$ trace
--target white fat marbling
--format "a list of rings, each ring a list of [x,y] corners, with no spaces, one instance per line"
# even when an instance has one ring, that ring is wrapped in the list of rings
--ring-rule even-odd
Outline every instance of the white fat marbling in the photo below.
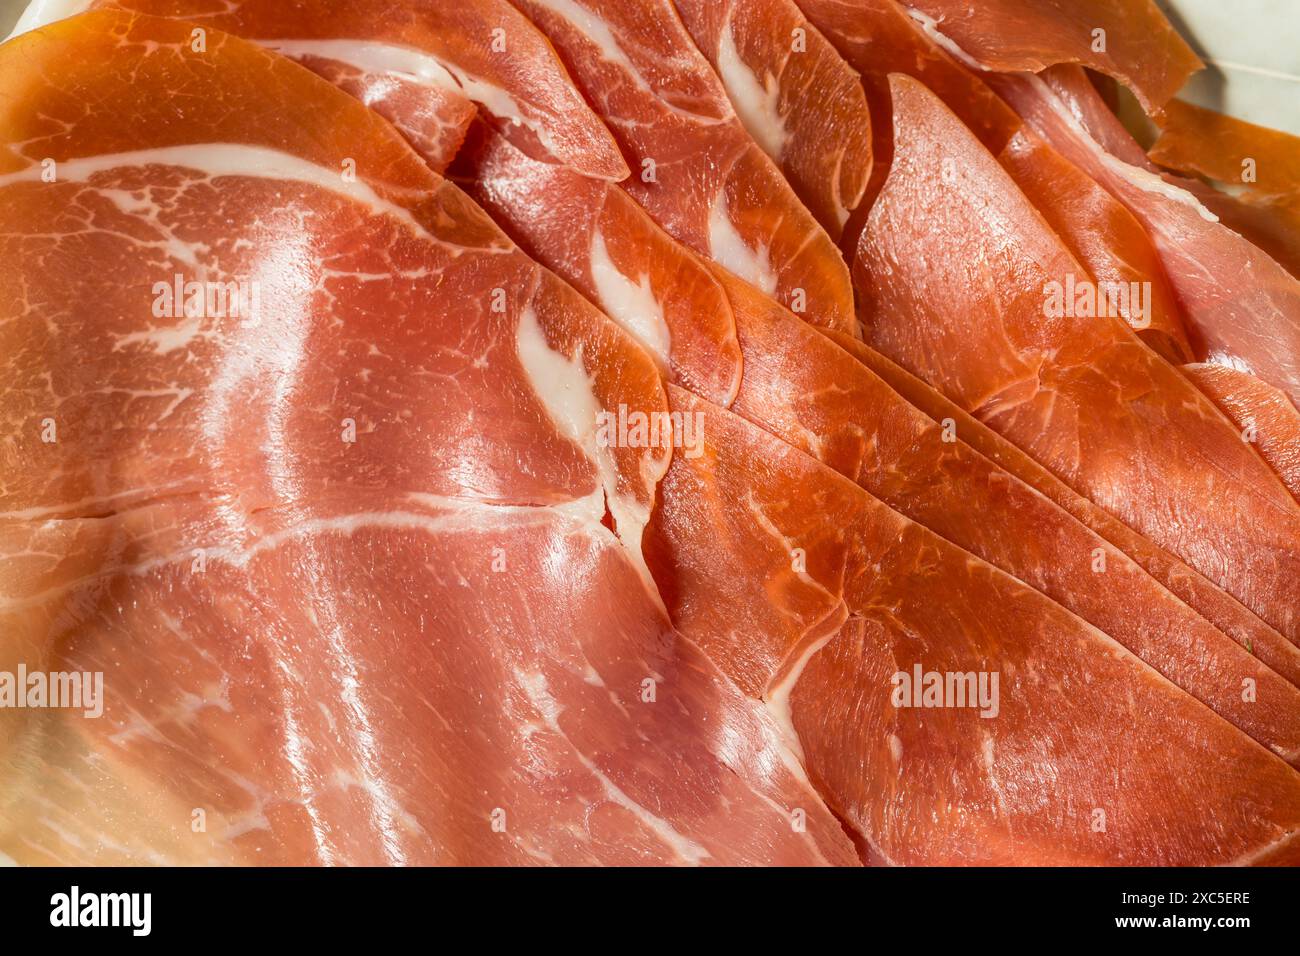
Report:
[[[770,296],[775,293],[777,286],[777,277],[771,266],[768,254],[766,249],[753,250],[738,233],[731,221],[725,192],[720,191],[710,210],[709,221],[709,241],[711,257],[720,265]]]
[[[733,106],[746,129],[762,149],[777,162],[781,160],[789,135],[779,108],[780,88],[778,80],[769,73],[761,82],[755,73],[743,61],[735,44],[732,26],[729,21],[720,38],[717,59],[718,72]]]
[[[640,275],[635,282],[622,273],[611,260],[602,232],[598,228],[593,235],[590,259],[591,271],[601,308],[652,353],[662,368],[668,368],[671,340],[662,305],[655,297],[648,275]]]

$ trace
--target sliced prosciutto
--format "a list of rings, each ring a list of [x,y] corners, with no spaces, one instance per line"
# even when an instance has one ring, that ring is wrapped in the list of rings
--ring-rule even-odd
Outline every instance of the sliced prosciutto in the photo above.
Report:
[[[0,100],[0,337],[9,367],[0,524],[4,664],[105,673],[102,718],[68,710],[4,709],[0,735],[3,778],[0,850],[18,862],[353,863],[854,863],[855,853],[786,747],[783,728],[672,627],[641,556],[640,536],[671,453],[669,443],[615,447],[595,439],[597,414],[623,405],[650,414],[668,409],[653,359],[613,323],[521,253],[462,192],[435,176],[386,122],[301,67],[215,30],[200,54],[185,23],[100,12],[58,23],[0,47],[0,77],[27,77]]]
[[[254,40],[296,60],[337,84],[396,125],[436,171],[442,171],[453,158],[473,114],[472,104],[529,154],[573,166],[594,177],[616,180],[626,177],[628,169],[606,129],[576,93],[546,40],[505,0],[462,0],[453,4],[364,0],[342,4],[325,0],[303,0],[289,4],[276,0],[235,0],[216,8],[203,0],[88,0],[33,6],[20,30],[89,7],[113,7],[180,19]]]
[[[889,170],[893,136],[892,107],[888,75],[900,73],[916,77],[940,97],[999,160],[1024,193],[1030,197],[1092,280],[1150,291],[1145,308],[1120,310],[1146,343],[1177,364],[1188,361],[1191,354],[1178,307],[1153,246],[1141,224],[1118,200],[1044,142],[1011,108],[956,58],[962,53],[892,0],[800,0],[802,9],[863,76],[871,106],[876,167],[870,195],[874,197]]]
[[[1208,579],[1071,488],[1019,448],[941,394],[936,389],[861,342],[835,333],[827,334],[916,407],[937,422],[950,423],[963,442],[1067,511],[1101,538],[1123,551],[1170,591],[1293,685],[1300,686],[1300,649]]]
[[[894,100],[895,146],[893,165],[862,235],[854,271],[863,297],[864,339],[1028,452],[1064,481],[1209,577],[1294,642],[1300,634],[1300,507],[1216,408],[1171,366],[1142,344],[1120,319],[1061,316],[1052,310],[1052,293],[1080,268],[991,155],[939,100],[914,79],[891,77]]]
[[[856,327],[853,297],[847,268],[834,242],[796,196],[771,158],[755,143],[736,116],[723,85],[686,30],[669,0],[611,0],[514,0],[552,41],[584,95],[612,130],[633,169],[625,188],[671,236],[823,327],[852,333]]]
[[[1246,370],[1286,393],[1294,401],[1300,400],[1300,280],[1248,239],[1224,225],[1186,181],[1172,181],[1148,166],[1145,154],[1108,109],[1079,69],[1057,69],[1045,79],[1026,74],[988,74],[988,80],[1051,144],[1123,202],[1143,224],[1151,236],[1175,291],[1197,360]]]
[[[1040,590],[1105,631],[1172,680],[1289,761],[1300,758],[1300,652],[1277,634],[1261,634],[1258,660],[1161,587],[1131,559],[1070,515],[960,442],[955,421],[942,425],[913,408],[860,362],[766,296],[715,266],[716,282],[704,264],[660,230],[630,197],[614,186],[529,159],[500,137],[489,133],[459,158],[455,174],[520,243],[630,330],[663,326],[657,340],[672,351],[661,363],[674,380],[705,398],[722,370],[736,376],[724,401],[737,413],[840,472],[895,509]],[[707,344],[736,341],[739,349],[734,365]],[[1248,678],[1261,690],[1255,700],[1242,700],[1242,680]],[[533,196],[546,195],[551,213],[539,214]],[[1281,674],[1260,663],[1265,658],[1284,664]]]
[[[984,69],[1008,72],[1036,72],[1056,64],[1079,64],[1112,76],[1130,88],[1149,113],[1158,111],[1176,94],[1190,76],[1204,65],[1152,0],[897,0],[939,37],[952,43]]]
[[[1294,274],[1300,277],[1300,138],[1262,127],[1180,100],[1172,100],[1160,115],[1161,132],[1148,154],[1151,160],[1163,167],[1210,180],[1233,190],[1233,194],[1201,193],[1201,200],[1233,230],[1243,234]]]
[[[529,255],[553,269],[593,301],[643,345],[669,377],[714,402],[729,406],[741,382],[741,354],[730,305],[719,284],[651,221],[643,209],[619,186],[588,177],[570,168],[533,160],[496,132],[479,125],[453,168],[453,175]]]
[[[1300,415],[1295,406],[1284,394],[1251,375],[1220,365],[1194,364],[1183,367],[1183,371],[1239,427],[1244,441],[1255,444],[1260,454],[1274,469],[1292,494],[1300,501]]]
[[[704,415],[705,454],[675,457],[660,489],[662,503],[647,531],[647,555],[658,579],[675,582],[662,592],[675,620],[748,692],[761,695],[788,718],[814,782],[867,847],[871,862],[903,864],[1211,864],[1300,861],[1300,774],[1106,637],[1036,592],[907,520],[831,470],[724,410],[670,386],[673,409]],[[961,699],[954,683],[927,706],[908,683],[929,673],[962,675]],[[734,586],[719,590],[713,584],[718,566],[729,569]]]
[[[673,0],[697,46],[714,67],[738,115],[755,142],[777,162],[797,194],[833,238],[839,238],[850,215],[864,195],[872,167],[870,116],[860,78],[790,0]]]

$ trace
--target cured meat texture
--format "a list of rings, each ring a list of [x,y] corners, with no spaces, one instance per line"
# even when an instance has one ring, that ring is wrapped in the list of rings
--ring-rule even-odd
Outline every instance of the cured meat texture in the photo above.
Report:
[[[867,844],[872,862],[950,864],[1246,862],[1263,857],[1295,863],[1300,822],[1300,776],[1062,607],[913,524],[812,459],[734,416],[670,386],[671,404],[704,415],[705,452],[696,458],[674,457],[647,535],[647,555],[674,618],[741,687],[788,714],[812,778]],[[899,703],[899,673],[971,674],[968,701],[983,693],[984,707]],[[712,581],[717,566],[729,567],[735,587],[718,590]],[[993,671],[1001,673],[1000,704],[993,703]]]
[[[453,174],[531,256],[554,269],[637,339],[672,378],[712,401],[728,406],[734,398],[741,376],[741,355],[730,306],[720,285],[660,229],[621,187],[584,176],[573,170],[531,159],[495,132],[479,126],[453,169]]]
[[[1137,219],[1084,172],[1058,154],[982,81],[961,64],[970,59],[935,30],[912,16],[894,0],[802,0],[802,8],[855,68],[862,72],[871,107],[876,168],[868,196],[875,197],[891,165],[893,135],[892,104],[888,76],[897,72],[918,78],[947,104],[1000,162],[1049,223],[1092,280],[1128,289],[1135,282],[1149,293],[1144,309],[1125,309],[1125,316],[1146,343],[1174,362],[1188,362],[1191,354],[1177,305],[1150,239]],[[845,253],[851,258],[860,224],[846,236]]]
[[[1300,686],[1300,648],[1272,629],[1227,594],[1177,558],[1157,546],[1078,493],[1017,447],[927,384],[863,343],[833,333],[831,337],[921,411],[937,422],[948,423],[963,442],[1065,510],[1101,538],[1123,551],[1170,591],[1293,685]]]
[[[1149,154],[1152,161],[1164,167],[1197,176],[1234,188],[1235,196],[1205,191],[1201,200],[1233,230],[1240,232],[1294,274],[1300,276],[1300,139],[1175,99],[1168,104],[1160,117],[1161,131]]]
[[[674,238],[822,326],[852,333],[855,328],[853,297],[846,267],[830,237],[798,200],[774,162],[753,141],[736,116],[721,82],[696,47],[670,1],[519,0],[517,5],[547,34],[589,102],[610,128],[628,158],[633,174],[623,183],[631,195]]]
[[[1183,371],[1240,428],[1243,439],[1256,445],[1261,455],[1275,470],[1293,496],[1300,500],[1300,415],[1295,406],[1285,395],[1251,375],[1220,365],[1195,364],[1183,367]]]
[[[1300,759],[1300,691],[1163,589],[1133,561],[1050,502],[959,442],[955,422],[944,428],[907,403],[860,362],[753,288],[715,267],[716,281],[692,253],[675,244],[620,189],[527,158],[499,137],[489,134],[460,158],[456,171],[479,200],[527,249],[629,329],[663,326],[652,338],[673,350],[662,363],[675,380],[702,395],[721,369],[736,377],[724,401],[738,414],[845,475],[893,508],[1040,590],[1104,630],[1173,681],[1288,760]],[[1262,630],[1260,654],[1300,681],[1300,655],[1278,635]],[[1266,689],[1262,700],[1242,701],[1241,682],[1245,676]],[[706,343],[733,342],[738,333],[740,350],[734,363]],[[616,235],[624,239],[613,257],[605,237]],[[844,347],[860,354],[870,351],[846,337]]]
[[[859,75],[846,64],[791,0],[673,0],[688,30],[719,76],[740,119],[756,143],[778,163],[800,198],[831,236],[838,239],[850,215],[862,199],[872,167],[870,116]]]
[[[913,79],[894,76],[895,160],[861,238],[855,272],[864,301],[866,340],[1027,451],[1066,482],[1205,574],[1294,641],[1297,635],[1300,517],[1293,499],[1215,408],[1174,369],[1142,345],[1118,318],[1053,315],[1047,305],[1053,283],[1060,287],[1079,267],[996,162],[943,104]],[[963,321],[950,320],[955,308]]]
[[[459,3],[377,2],[338,3],[316,0],[287,4],[274,0],[238,0],[216,9],[201,0],[88,0],[30,13],[33,24],[92,7],[112,7],[183,20],[253,40],[300,61],[390,120],[438,172],[452,160],[476,108],[530,155],[573,166],[591,176],[619,181],[629,170],[606,130],[572,87],[552,49],[538,31],[505,0],[468,0]]]
[[[718,4],[476,0],[450,9],[242,3],[215,13],[190,2],[131,0],[133,6],[205,26],[104,13],[76,20],[2,50],[31,77],[5,102],[0,337],[14,358],[14,455],[0,461],[0,575],[7,629],[0,664],[104,670],[111,688],[102,722],[62,712],[12,713],[0,729],[0,760],[19,770],[0,797],[0,850],[34,862],[857,863],[847,831],[871,863],[1211,864],[1300,862],[1300,651],[1205,574],[1293,638],[1299,510],[1284,486],[1297,431],[1293,405],[1257,378],[1187,363],[1204,343],[1185,335],[1173,286],[1132,202],[1074,153],[1081,127],[1134,167],[1151,167],[1070,67],[984,78],[929,14],[877,0],[803,0],[810,22],[787,0]],[[1007,2],[1007,32],[978,41],[991,68],[1074,62],[1080,21],[1158,25],[1145,4],[1059,3],[1054,17]],[[1149,284],[1146,309],[1064,320],[1041,308],[1051,280]],[[1105,63],[1154,96],[1182,67],[1134,62],[1123,45]],[[870,345],[861,342],[835,237],[847,227]],[[1066,137],[1015,90],[1051,90],[1074,112]],[[293,57],[365,106],[222,28]],[[922,74],[962,120],[918,84],[891,71]],[[873,349],[874,344],[948,393],[956,404]],[[209,310],[217,283],[241,308]]]
[[[462,193],[433,174],[378,116],[291,63],[214,30],[196,54],[187,25],[104,12],[62,22],[0,48],[0,73],[32,78],[3,107],[4,348],[14,371],[5,407],[15,442],[3,465],[5,663],[105,673],[103,718],[62,710],[6,710],[0,844],[11,858],[40,862],[853,863],[853,850],[786,750],[778,727],[669,624],[637,544],[670,448],[601,447],[593,438],[598,411],[622,405],[647,412],[667,409],[654,362],[611,322],[517,250]],[[187,281],[260,283],[248,311],[160,308],[158,297],[178,273]],[[268,111],[294,123],[261,123]]]
[[[1056,64],[1079,64],[1106,73],[1129,86],[1149,113],[1159,110],[1175,95],[1191,74],[1204,65],[1151,0],[907,0],[907,4],[937,36],[951,42],[985,69],[1009,72],[1036,72]]]
[[[1124,203],[1149,232],[1175,291],[1196,360],[1247,370],[1296,399],[1300,392],[1300,280],[1243,236],[1226,227],[1203,202],[1213,190],[1160,176],[1079,70],[1057,68],[1048,77],[990,74],[988,79],[1052,145]]]

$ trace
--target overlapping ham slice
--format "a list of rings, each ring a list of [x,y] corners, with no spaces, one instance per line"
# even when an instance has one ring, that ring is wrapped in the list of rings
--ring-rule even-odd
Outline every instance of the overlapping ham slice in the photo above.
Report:
[[[90,7],[115,7],[188,21],[257,41],[293,58],[335,83],[390,120],[438,172],[452,160],[476,107],[507,136],[532,155],[573,166],[594,177],[616,180],[626,177],[628,169],[606,129],[576,93],[547,41],[505,0],[466,0],[457,3],[385,2],[334,3],[329,0],[306,0],[289,4],[274,0],[236,0],[216,8],[203,0],[78,0],[34,5],[20,30]]]
[[[661,364],[674,380],[707,399],[716,400],[699,386],[736,378],[723,402],[743,417],[830,466],[900,512],[1035,587],[1099,627],[1176,683],[1288,760],[1300,760],[1300,650],[1260,625],[1249,630],[1261,643],[1261,656],[1282,663],[1279,676],[1161,587],[1132,560],[1061,509],[960,442],[957,436],[975,423],[951,421],[952,433],[911,406],[860,362],[758,291],[715,266],[716,283],[701,262],[669,237],[619,188],[524,156],[501,137],[485,132],[461,156],[454,170],[474,196],[533,255],[554,269],[629,330],[662,327],[652,338],[672,351]],[[733,343],[738,333],[743,365],[708,343]],[[1248,678],[1263,690],[1254,700],[1242,701],[1242,680]],[[844,336],[845,348],[865,354],[869,349]]]
[[[774,161],[756,145],[735,114],[724,87],[696,46],[669,0],[611,0],[516,0],[516,4],[551,39],[583,94],[611,129],[633,168],[625,188],[671,236],[822,326],[852,333],[856,327],[849,273],[834,243],[792,191]]]
[[[669,378],[724,407],[733,401],[741,379],[741,353],[729,302],[715,280],[664,234],[620,186],[581,175],[573,169],[532,159],[498,133],[480,125],[475,128],[451,173],[532,258],[555,270],[613,318],[651,353]]]
[[[797,194],[833,239],[839,238],[850,215],[864,195],[872,167],[870,116],[860,78],[790,0],[673,0],[697,46],[714,67],[741,121],[756,143],[777,162]]]
[[[1056,64],[1079,64],[1107,74],[1128,85],[1149,113],[1162,108],[1203,64],[1152,0],[895,0],[924,17],[925,23],[986,69],[1007,72],[1036,72]]]
[[[790,718],[812,778],[878,862],[942,864],[1180,864],[1295,862],[1300,858],[1300,775],[1106,637],[1046,598],[904,518],[837,474],[732,414],[670,386],[673,410],[704,415],[705,454],[675,457],[660,488],[661,502],[647,532],[647,554],[675,620],[749,693],[760,694]],[[897,676],[915,671],[999,675],[997,717],[972,706],[896,707]],[[733,586],[715,587],[717,567],[729,568]]]
[[[670,449],[601,445],[593,436],[597,411],[624,405],[647,412],[667,409],[655,363],[608,319],[517,250],[467,197],[432,173],[384,121],[295,64],[213,30],[199,53],[185,24],[102,11],[62,22],[1,48],[0,335],[9,367],[5,413],[12,440],[0,478],[0,571],[3,663],[105,672],[104,717],[63,710],[5,710],[0,728],[0,846],[10,858],[34,862],[853,863],[853,850],[786,750],[778,726],[670,625],[640,556],[639,539]],[[188,310],[158,299],[178,275],[187,282],[245,282],[258,296],[237,313],[208,299]]]
[[[1048,317],[1049,288],[1080,268],[998,164],[952,113],[915,79],[891,77],[894,98],[895,160],[863,233],[854,274],[863,297],[866,340],[1024,449],[1063,480],[1218,583],[1293,641],[1300,635],[1300,508],[1219,411],[1171,366],[1140,344],[1126,325],[1114,318]]]
[[[1231,228],[1247,237],[1296,276],[1300,276],[1300,138],[1262,127],[1180,100],[1172,100],[1160,115],[1160,134],[1149,152],[1150,159],[1163,167],[1202,177],[1235,189],[1233,194],[1203,193],[1200,199]]]
[[[1240,429],[1244,439],[1255,444],[1260,454],[1274,469],[1292,494],[1300,501],[1300,413],[1285,395],[1253,376],[1222,365],[1194,364],[1183,367],[1183,371]]]
[[[1300,396],[1300,280],[1248,239],[1226,227],[1202,202],[1213,190],[1160,176],[1078,68],[1055,68],[1044,78],[1023,74],[988,74],[988,80],[1052,145],[1124,203],[1147,229],[1160,255],[1179,302],[1196,359],[1246,370],[1285,392],[1295,402]]]
[[[863,343],[832,332],[829,336],[863,363],[915,407],[937,422],[950,421],[963,442],[1062,508],[1103,539],[1123,551],[1166,588],[1261,660],[1266,666],[1300,687],[1300,649],[1216,585],[1085,497],[1079,494],[1016,446],[929,385]]]
[[[869,195],[874,198],[890,167],[893,134],[892,107],[888,78],[893,72],[914,76],[943,99],[1003,165],[1021,189],[1035,203],[1072,254],[1097,282],[1150,284],[1150,305],[1142,316],[1133,311],[1126,316],[1146,343],[1177,364],[1190,360],[1191,354],[1177,304],[1162,266],[1142,225],[1121,203],[1047,144],[997,95],[953,57],[962,51],[939,44],[944,38],[909,15],[895,0],[799,0],[802,9],[863,76],[871,107],[876,168]],[[846,241],[846,249],[851,258],[852,246]]]
[[[1181,99],[1175,99],[1168,103],[1159,118],[1161,124],[1159,134],[1149,153],[1152,160],[1167,167],[1224,183],[1245,183],[1265,194],[1282,195],[1300,193],[1300,139],[1287,133],[1258,126],[1232,116],[1207,109]],[[1248,159],[1250,178],[1244,176]]]

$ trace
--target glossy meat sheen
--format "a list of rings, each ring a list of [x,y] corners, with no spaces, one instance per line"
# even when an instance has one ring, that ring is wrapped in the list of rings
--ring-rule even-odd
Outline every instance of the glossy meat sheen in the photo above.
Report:
[[[1161,166],[1235,187],[1235,196],[1211,192],[1202,199],[1230,227],[1246,236],[1295,275],[1300,276],[1300,138],[1262,127],[1177,99],[1169,102],[1160,118],[1160,134],[1149,152],[1150,159]]]
[[[914,79],[893,76],[895,129],[895,162],[864,231],[854,274],[864,298],[865,339],[1027,451],[1066,482],[1211,578],[1293,641],[1300,635],[1300,507],[1212,404],[1172,367],[1144,347],[1119,318],[1047,318],[1048,283],[1062,281],[1079,267],[990,155],[938,100]]]
[[[105,671],[104,717],[65,710],[5,710],[0,730],[0,850],[20,862],[501,863],[854,863],[854,851],[785,748],[781,729],[670,625],[640,559],[639,538],[670,449],[601,446],[592,438],[595,411],[623,404],[653,412],[667,407],[654,362],[615,325],[516,249],[468,198],[433,174],[386,123],[304,69],[215,30],[196,54],[186,24],[105,12],[66,21],[0,48],[0,77],[26,77],[0,104],[0,338],[13,366],[5,406],[14,445],[0,475],[0,563],[5,665]],[[155,282],[178,273],[261,283],[254,315],[154,313]],[[42,157],[56,161],[56,181],[41,181]],[[354,159],[355,182],[338,175]]]
[[[1300,137],[1248,123],[1235,117],[1204,108],[1178,98],[1168,103],[1161,115],[1159,136],[1148,154],[1155,163],[1225,183],[1244,183],[1266,194],[1300,194]],[[1246,159],[1253,160],[1253,180],[1243,180]]]
[[[740,122],[710,64],[697,49],[669,0],[612,0],[514,0],[547,35],[562,56],[578,86],[618,139],[633,170],[625,188],[671,236],[823,326],[851,333],[857,328],[848,270],[835,245],[787,184],[778,166],[756,145]]]
[[[235,0],[217,10],[205,0],[97,0],[97,4],[187,20],[263,43],[314,68],[321,59],[342,61],[371,75],[370,88],[388,82],[405,91],[376,102],[373,94],[358,97],[406,132],[424,112],[451,113],[440,104],[448,98],[471,100],[512,141],[535,157],[569,165],[595,177],[617,181],[629,172],[609,133],[576,92],[549,44],[506,0],[457,0],[453,3],[412,0],[352,0],[344,4],[329,0]],[[425,156],[440,172],[455,154],[453,150]],[[421,135],[407,137],[420,150]],[[418,92],[428,98],[420,105]],[[334,82],[331,72],[319,71]]]
[[[1202,201],[1209,187],[1198,193],[1190,182],[1163,178],[1146,165],[1146,156],[1105,106],[1080,71],[1058,70],[1045,80],[1031,75],[989,74],[989,80],[1052,145],[1121,200],[1147,229],[1160,255],[1184,316],[1184,323],[1197,360],[1245,369],[1287,393],[1293,401],[1300,400],[1300,281],[1250,241],[1218,221]]]
[[[1210,397],[1238,427],[1246,440],[1254,444],[1261,456],[1272,466],[1294,497],[1300,500],[1300,413],[1285,395],[1251,375],[1220,365],[1192,364],[1182,369],[1202,391]]]
[[[1177,303],[1158,256],[1136,217],[1107,191],[1027,129],[1020,130],[996,158],[1021,190],[1041,213],[1075,259],[1086,267],[1094,281],[1115,283],[1131,289],[1145,286],[1147,302],[1140,315],[1133,309],[1125,318],[1147,345],[1176,365],[1188,361],[1192,355]]]
[[[857,358],[909,402],[937,422],[951,421],[961,441],[1064,509],[1092,531],[1128,555],[1170,591],[1293,685],[1300,687],[1300,649],[1209,580],[1078,493],[1017,447],[924,382],[864,343],[836,333],[826,335]]]
[[[897,72],[917,78],[946,103],[999,161],[1094,280],[1112,282],[1150,282],[1151,315],[1129,317],[1142,339],[1165,356],[1180,363],[1188,359],[1188,346],[1180,315],[1154,248],[1140,223],[1092,179],[1047,145],[1004,101],[957,59],[960,52],[943,46],[894,0],[799,0],[811,20],[831,39],[850,63],[863,74],[871,108],[876,166],[870,195],[873,199],[889,170],[893,146],[892,101],[887,76]],[[852,228],[846,236],[846,255],[851,259],[854,250],[847,240],[857,234]]]
[[[732,411],[828,465],[901,514],[1031,586],[1100,629],[1182,688],[1292,764],[1300,761],[1300,690],[1169,593],[1123,552],[1089,530],[1075,518],[962,442],[965,426],[950,417],[938,423],[909,404],[851,354],[869,351],[866,345],[838,347],[772,303],[726,277],[745,359],[745,375]],[[1243,680],[1261,690],[1243,701]]]
[[[777,162],[796,193],[833,239],[839,238],[850,215],[864,195],[872,167],[870,114],[859,76],[790,0],[673,0],[696,44],[716,70],[738,115],[756,143]]]
[[[570,169],[531,159],[498,134],[479,127],[454,168],[454,176],[527,253],[561,275],[646,346],[673,380],[716,403],[730,405],[741,378],[741,355],[729,302],[715,280],[680,246],[658,228],[641,207],[620,187],[584,176]]]
[[[1168,677],[1288,760],[1300,760],[1300,692],[1158,585],[1139,566],[1051,502],[995,466],[910,405],[860,363],[769,298],[715,266],[716,282],[694,256],[663,233],[626,194],[611,186],[529,159],[490,133],[457,161],[467,187],[522,245],[631,330],[666,320],[672,352],[665,364],[673,380],[709,400],[701,389],[726,371],[737,376],[724,401],[737,413],[832,467],[902,513],[1037,588],[1113,636]],[[729,344],[741,333],[734,364],[706,345],[717,338],[723,316]],[[1242,701],[1242,680],[1249,676],[1261,690],[1257,700]]]
[[[1204,65],[1152,0],[897,0],[900,4],[927,16],[937,29],[982,66],[990,70],[1036,72],[1058,63],[1081,64],[1113,77],[1132,89],[1149,114],[1158,110],[1177,93],[1191,75]]]
[[[692,460],[677,455],[660,487],[662,503],[647,533],[647,552],[675,621],[748,692],[765,696],[777,712],[788,712],[811,776],[880,862],[944,864],[1204,864],[1300,858],[1300,775],[1106,637],[1046,598],[898,515],[837,474],[732,414],[670,386],[671,404],[705,415],[706,454]],[[893,675],[919,664],[926,670],[999,673],[1000,699],[996,718],[969,707],[913,708],[892,706]],[[714,587],[717,567],[731,569],[733,587]],[[700,524],[713,529],[707,537],[692,532]]]
[[[341,60],[309,55],[299,55],[297,61],[358,100],[392,123],[435,172],[443,173],[458,151],[476,114],[475,103],[460,92],[432,87],[395,74],[360,69]]]

